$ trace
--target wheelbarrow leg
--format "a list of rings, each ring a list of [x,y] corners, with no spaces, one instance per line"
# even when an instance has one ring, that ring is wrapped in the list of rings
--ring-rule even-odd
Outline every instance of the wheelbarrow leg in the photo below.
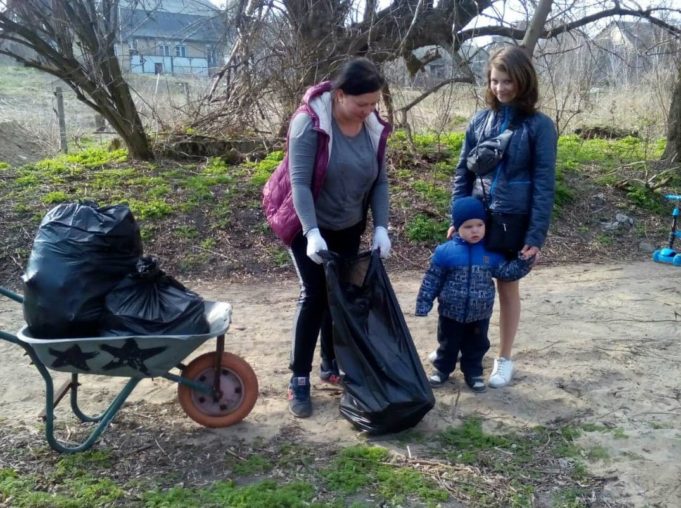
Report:
[[[140,380],[140,378],[131,378],[107,409],[95,420],[89,421],[98,421],[97,425],[83,442],[74,446],[69,446],[57,440],[54,434],[54,412],[53,385],[51,377],[45,378],[46,386],[45,432],[48,443],[55,450],[62,453],[75,453],[89,449],[95,442],[106,428]],[[77,416],[88,418],[78,410]]]
[[[22,346],[45,381],[45,409],[44,413],[46,438],[51,448],[62,453],[73,453],[86,450],[91,447],[108,425],[140,380],[140,378],[131,378],[111,404],[97,419],[98,423],[85,441],[74,446],[68,446],[58,441],[54,435],[54,409],[59,400],[55,399],[53,378],[45,366],[39,359],[31,347],[26,345],[13,336],[0,332],[0,337]],[[77,377],[74,373],[70,386],[72,397],[78,385]],[[88,418],[77,408],[76,415],[80,418]],[[72,399],[72,408],[77,406],[77,400]]]
[[[60,388],[56,392],[54,396],[54,401],[53,406],[56,407],[64,397],[68,393],[72,386],[74,382],[73,376],[70,381],[64,382]],[[45,421],[46,417],[46,410],[44,409],[39,416],[41,420]],[[75,381],[77,384],[77,377]]]
[[[77,373],[73,373],[71,381],[69,384],[70,388],[70,394],[71,408],[74,414],[83,422],[92,422],[92,423],[101,421],[105,413],[99,414],[101,415],[91,417],[84,414],[78,406],[77,397],[78,386],[80,386]]]

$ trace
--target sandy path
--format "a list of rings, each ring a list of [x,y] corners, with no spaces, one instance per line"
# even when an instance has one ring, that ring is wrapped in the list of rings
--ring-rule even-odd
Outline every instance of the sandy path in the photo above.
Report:
[[[677,506],[681,495],[681,388],[678,365],[681,360],[681,269],[649,262],[623,265],[589,265],[537,268],[522,285],[524,316],[516,347],[517,374],[511,387],[475,396],[464,388],[456,405],[457,389],[454,385],[436,392],[438,403],[417,428],[427,433],[456,423],[460,416],[481,414],[491,431],[500,423],[521,427],[555,423],[586,422],[606,426],[611,431],[586,433],[579,443],[588,450],[598,446],[607,450],[608,458],[590,464],[591,472],[614,479],[606,487],[611,498],[636,506],[648,505]],[[212,431],[227,438],[249,439],[276,435],[284,425],[298,425],[311,441],[332,439],[349,444],[363,439],[337,412],[337,392],[315,384],[313,389],[314,415],[308,420],[294,421],[287,411],[285,397],[291,321],[297,290],[294,279],[271,283],[250,285],[203,281],[187,284],[207,298],[227,300],[234,306],[234,317],[226,348],[249,361],[258,374],[261,392],[256,408],[240,426]],[[0,340],[0,433],[16,422],[33,423],[44,402],[42,379],[16,346]],[[422,273],[407,272],[392,275],[392,281],[423,361],[435,345],[436,317],[414,318],[413,307]],[[183,419],[182,411],[175,401],[175,386],[164,379],[143,380],[130,399],[171,405]],[[90,376],[86,379],[81,398],[84,407],[105,401],[119,390],[122,379]],[[14,332],[23,322],[20,305],[0,298],[0,329]],[[490,335],[494,348],[497,342],[497,316],[495,311]],[[492,354],[484,362],[488,373],[492,360]],[[212,348],[212,340],[195,353]],[[458,373],[457,386],[464,385]]]

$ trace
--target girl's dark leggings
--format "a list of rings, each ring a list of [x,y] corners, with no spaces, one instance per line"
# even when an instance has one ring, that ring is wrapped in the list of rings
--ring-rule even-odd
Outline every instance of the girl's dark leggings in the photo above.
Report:
[[[301,232],[292,242],[290,251],[300,282],[300,294],[294,319],[290,368],[296,377],[308,377],[311,370],[317,338],[321,330],[321,357],[325,365],[330,365],[335,356],[333,349],[332,334],[332,323],[328,309],[326,282],[323,265],[318,265],[308,258],[306,253],[307,241]],[[361,238],[364,228],[363,222],[349,228],[337,231],[320,229],[320,233],[326,242],[329,250],[344,257],[352,257],[358,254]]]

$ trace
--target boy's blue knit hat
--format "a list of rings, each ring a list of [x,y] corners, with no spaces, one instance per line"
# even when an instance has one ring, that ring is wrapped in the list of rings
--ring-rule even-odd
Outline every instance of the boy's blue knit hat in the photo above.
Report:
[[[473,197],[465,197],[463,198],[459,198],[454,201],[452,212],[453,225],[457,230],[465,221],[472,219],[480,219],[484,221],[486,220],[486,212],[482,202],[478,199]]]

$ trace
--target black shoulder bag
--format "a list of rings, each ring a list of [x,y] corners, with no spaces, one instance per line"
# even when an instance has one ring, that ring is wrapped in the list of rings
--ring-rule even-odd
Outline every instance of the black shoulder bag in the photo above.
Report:
[[[467,169],[472,172],[477,176],[481,177],[486,175],[495,169],[502,158],[516,127],[512,122],[503,132],[496,136],[485,139],[481,139],[468,155],[467,160]],[[494,116],[490,113],[481,134],[490,129],[493,117]]]
[[[485,245],[488,249],[513,257],[523,248],[525,237],[529,224],[529,214],[495,212],[490,209],[490,201],[487,196],[484,182],[482,177],[495,169],[503,157],[516,127],[512,121],[506,130],[494,137],[480,141],[470,153],[467,159],[467,166],[480,180],[483,196],[483,201],[487,214]],[[488,123],[493,116],[489,115]]]

